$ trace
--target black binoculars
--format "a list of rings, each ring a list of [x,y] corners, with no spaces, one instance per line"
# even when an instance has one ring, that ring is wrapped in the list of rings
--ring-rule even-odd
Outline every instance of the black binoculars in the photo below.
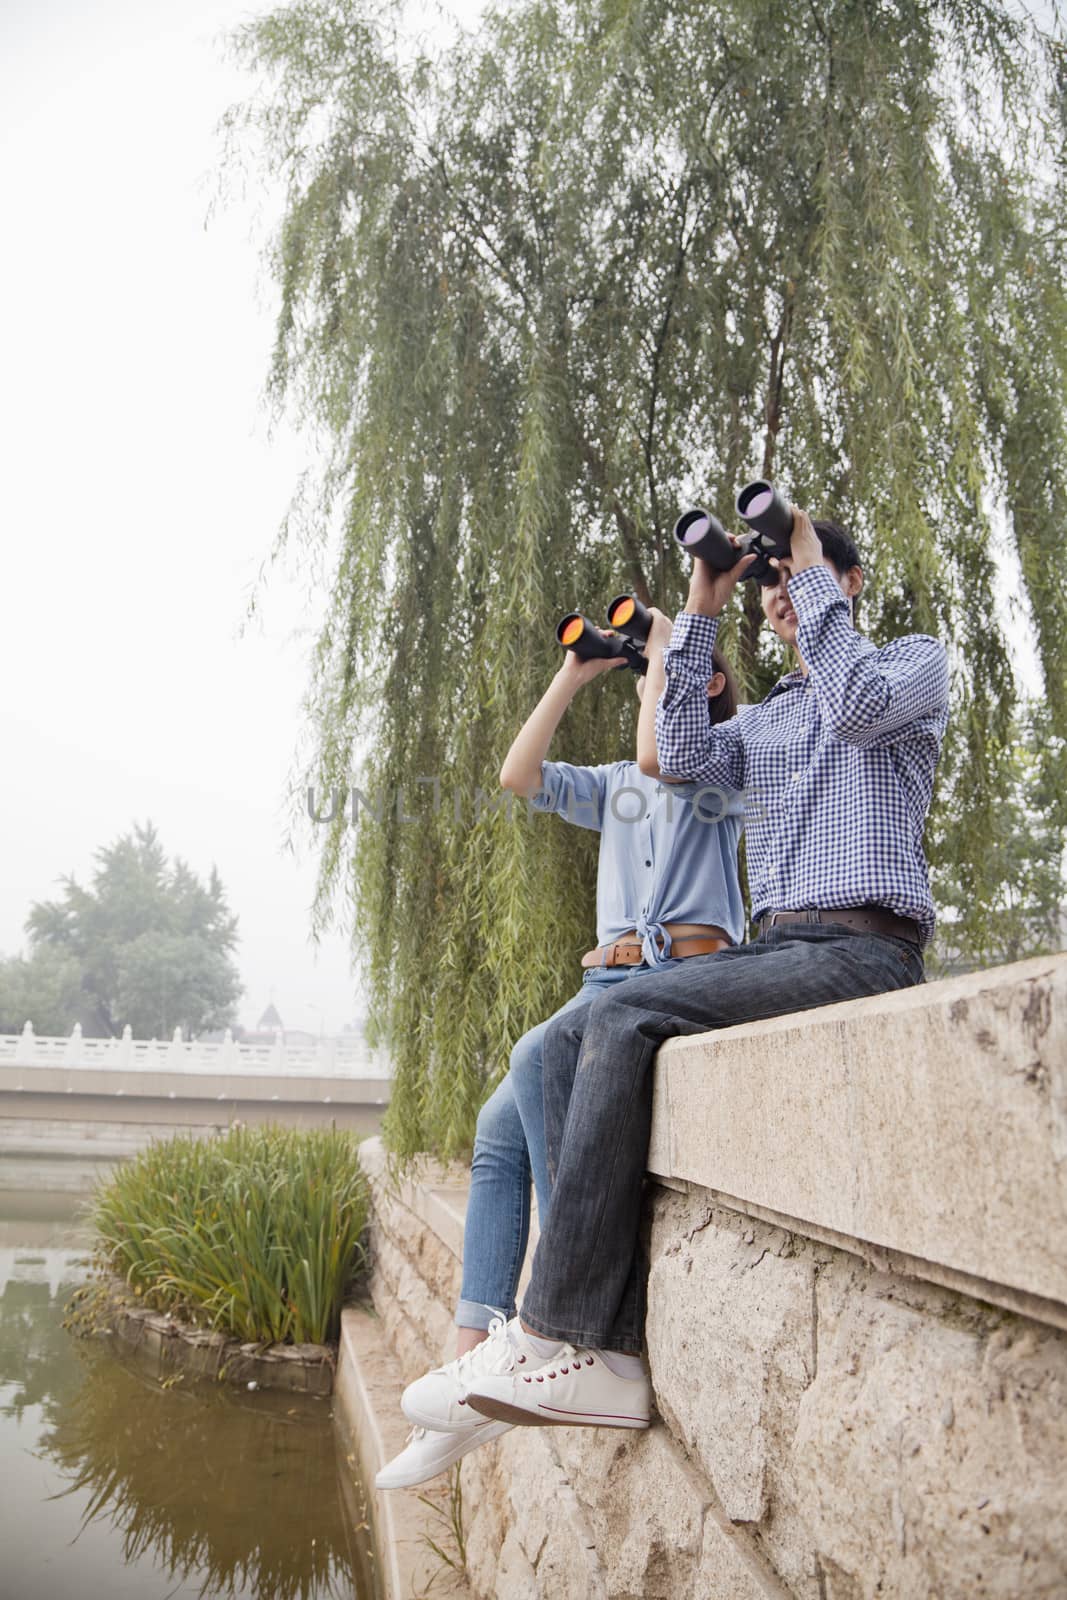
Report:
[[[674,538],[691,556],[698,557],[720,572],[728,571],[749,553],[758,556],[744,575],[767,587],[779,582],[777,572],[770,564],[770,558],[789,558],[793,522],[792,509],[771,483],[757,479],[743,488],[737,497],[736,510],[751,530],[735,546],[717,518],[702,508],[688,510],[679,517],[674,528]]]
[[[640,649],[647,640],[652,618],[648,610],[632,593],[616,596],[609,604],[607,615],[608,626],[616,631],[613,637],[605,637],[591,620],[577,612],[568,613],[557,626],[556,635],[559,644],[572,651],[582,660],[622,657],[630,668],[639,675],[647,674],[648,662]]]

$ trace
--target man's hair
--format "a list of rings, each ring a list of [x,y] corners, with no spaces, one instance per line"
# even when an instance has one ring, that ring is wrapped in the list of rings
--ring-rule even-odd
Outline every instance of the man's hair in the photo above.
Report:
[[[843,576],[853,567],[861,565],[859,552],[850,534],[840,526],[830,521],[820,520],[812,522],[825,555],[830,559],[838,573]]]
[[[708,701],[710,721],[712,725],[727,721],[737,713],[737,690],[733,674],[729,664],[717,646],[713,649],[713,664],[715,671],[723,674],[726,681],[722,691]]]

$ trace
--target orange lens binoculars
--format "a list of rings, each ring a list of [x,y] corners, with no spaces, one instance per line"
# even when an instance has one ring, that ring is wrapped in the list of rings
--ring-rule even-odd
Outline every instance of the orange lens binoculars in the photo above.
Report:
[[[648,662],[640,650],[648,636],[651,620],[648,610],[634,594],[622,594],[612,600],[608,607],[607,624],[615,633],[606,637],[594,623],[582,613],[572,611],[562,618],[556,629],[556,636],[560,645],[576,654],[580,660],[622,658],[633,671],[640,675],[647,673]]]

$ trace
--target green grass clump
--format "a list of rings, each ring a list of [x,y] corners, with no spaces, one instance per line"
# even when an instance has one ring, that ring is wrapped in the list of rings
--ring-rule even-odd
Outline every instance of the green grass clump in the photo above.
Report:
[[[252,1342],[325,1342],[338,1338],[342,1299],[365,1257],[361,1238],[368,1215],[367,1185],[357,1161],[357,1138],[341,1131],[241,1127],[212,1140],[183,1136],[152,1145],[120,1168],[96,1191],[89,1209],[103,1259],[151,1306]]]

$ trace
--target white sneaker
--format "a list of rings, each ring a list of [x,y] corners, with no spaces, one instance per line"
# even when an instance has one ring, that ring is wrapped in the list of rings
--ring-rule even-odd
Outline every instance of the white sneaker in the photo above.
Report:
[[[484,1419],[474,1414],[466,1402],[466,1393],[474,1382],[483,1378],[508,1373],[524,1366],[539,1366],[544,1359],[534,1352],[516,1317],[506,1323],[503,1318],[493,1318],[488,1337],[462,1356],[430,1372],[407,1387],[401,1398],[402,1410],[409,1421],[426,1429],[445,1432],[462,1431],[479,1426]]]
[[[417,1425],[412,1429],[405,1449],[377,1473],[374,1487],[379,1490],[403,1489],[420,1485],[447,1469],[469,1452],[510,1430],[512,1424],[475,1418],[476,1425],[462,1434],[429,1431]]]
[[[598,1426],[640,1429],[649,1427],[651,1392],[647,1374],[635,1379],[619,1377],[607,1367],[597,1352],[565,1344],[553,1359],[528,1373],[482,1377],[471,1384],[468,1396],[470,1406],[482,1416],[519,1425],[546,1426]]]

